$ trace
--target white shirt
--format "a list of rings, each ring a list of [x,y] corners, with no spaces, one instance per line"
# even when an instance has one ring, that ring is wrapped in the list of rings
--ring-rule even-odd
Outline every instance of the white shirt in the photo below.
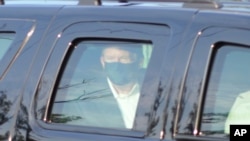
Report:
[[[119,105],[119,107],[122,113],[123,119],[125,123],[126,128],[132,129],[134,121],[137,108],[137,106],[140,94],[139,84],[135,84],[131,90],[128,94],[118,94],[114,87],[113,86],[110,80],[108,78],[108,83],[114,96],[117,101]]]

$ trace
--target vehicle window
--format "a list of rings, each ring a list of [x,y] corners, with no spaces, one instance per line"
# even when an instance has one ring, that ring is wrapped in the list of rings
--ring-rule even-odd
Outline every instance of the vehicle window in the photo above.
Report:
[[[14,39],[15,33],[1,33],[0,31],[0,45],[1,43],[0,52],[0,60],[2,60],[2,59],[6,53],[7,51],[10,47],[10,46]]]
[[[151,43],[143,42],[101,40],[83,40],[79,39],[72,43],[72,44],[64,62],[64,67],[61,71],[60,79],[58,80],[54,94],[53,106],[51,107],[50,122],[60,124],[95,127],[120,128],[132,129],[136,113],[138,101],[140,97],[140,90],[148,64],[150,60],[151,53],[153,48]]]
[[[225,136],[229,134],[229,124],[250,124],[249,120],[250,116],[249,108],[247,108],[250,104],[249,100],[250,96],[250,67],[249,63],[250,57],[250,48],[234,44],[223,44],[216,49],[211,70],[210,76],[206,93],[205,105],[202,117],[201,130],[202,134],[216,136],[221,137]]]

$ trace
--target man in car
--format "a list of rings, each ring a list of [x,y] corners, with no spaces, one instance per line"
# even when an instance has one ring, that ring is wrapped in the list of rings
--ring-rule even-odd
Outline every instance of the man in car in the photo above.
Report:
[[[140,85],[139,84],[139,78],[138,76],[140,72],[139,71],[141,67],[143,59],[141,53],[141,48],[136,47],[127,45],[112,44],[104,49],[103,50],[100,59],[102,66],[107,76],[107,81],[110,89],[113,95],[117,102],[123,118],[126,128],[132,128],[139,98]]]

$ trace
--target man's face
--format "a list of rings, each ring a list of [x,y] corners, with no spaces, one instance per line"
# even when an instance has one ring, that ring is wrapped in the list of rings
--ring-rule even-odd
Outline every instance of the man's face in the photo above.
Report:
[[[121,48],[114,47],[110,47],[103,50],[103,53],[101,59],[101,63],[108,77],[114,84],[119,85],[125,85],[134,82],[136,79],[139,67],[139,64],[137,60],[136,62],[136,57],[137,57],[135,53],[130,53],[129,51],[121,49]]]
[[[123,63],[125,64],[134,62],[136,59],[136,55],[132,53],[128,52],[130,51],[120,49],[120,48],[115,47],[112,47],[104,49],[101,59],[101,60],[103,67],[105,66],[105,62],[109,63],[118,62]]]

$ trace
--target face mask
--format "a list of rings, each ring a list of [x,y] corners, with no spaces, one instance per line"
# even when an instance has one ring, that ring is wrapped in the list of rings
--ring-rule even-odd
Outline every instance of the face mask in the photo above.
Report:
[[[137,78],[136,77],[135,74],[136,74],[136,70],[138,69],[137,63],[129,63],[125,64],[125,63],[116,62],[108,63],[106,61],[105,66],[105,70],[109,79],[111,80],[111,82],[117,85],[124,85],[132,81]]]

